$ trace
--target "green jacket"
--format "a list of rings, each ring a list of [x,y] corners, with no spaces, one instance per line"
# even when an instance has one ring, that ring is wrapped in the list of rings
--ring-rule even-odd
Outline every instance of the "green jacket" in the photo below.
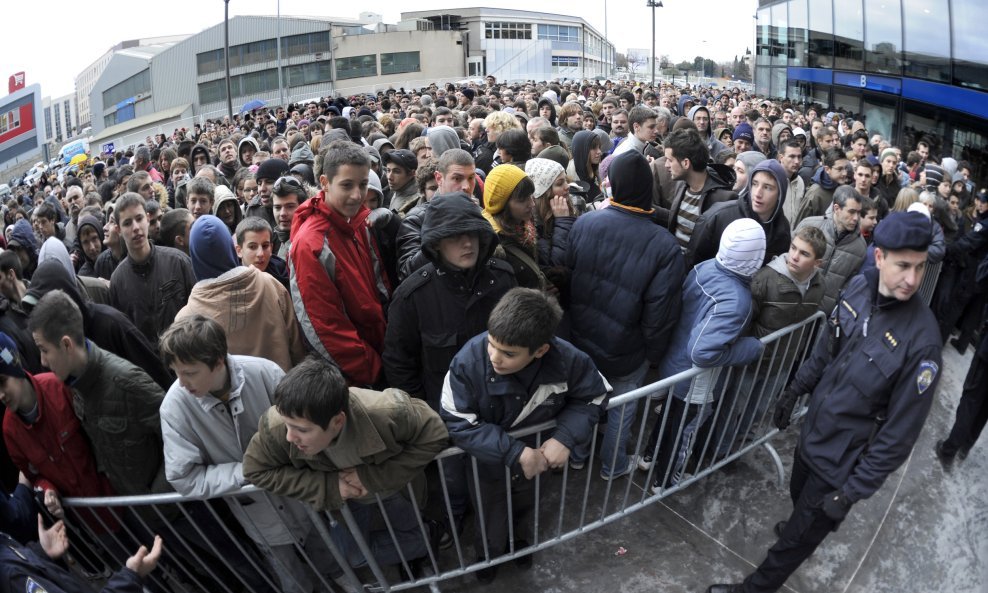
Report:
[[[448,433],[440,417],[422,400],[414,399],[398,389],[388,389],[382,392],[350,387],[349,409],[343,431],[330,447],[341,447],[356,453],[363,463],[355,467],[362,483],[370,495],[357,502],[371,502],[375,493],[387,496],[400,491],[411,481],[417,500],[424,501],[425,490],[424,467],[449,444]],[[320,510],[335,510],[343,505],[338,486],[340,468],[323,451],[307,456],[286,440],[287,428],[276,408],[272,407],[261,418],[258,429],[247,448],[243,463],[244,477],[256,486],[277,494],[301,500]]]
[[[70,386],[78,392],[73,404],[85,432],[91,442],[98,469],[106,475],[118,495],[135,495],[173,491],[164,476],[164,462],[159,410],[164,394],[160,386],[138,367],[87,340],[88,362],[84,371]]]

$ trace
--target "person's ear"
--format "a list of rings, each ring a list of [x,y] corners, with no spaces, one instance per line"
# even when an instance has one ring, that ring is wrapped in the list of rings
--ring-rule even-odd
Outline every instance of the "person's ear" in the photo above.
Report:
[[[550,348],[550,343],[546,343],[535,350],[534,355],[535,358],[540,358],[544,356],[548,352]]]

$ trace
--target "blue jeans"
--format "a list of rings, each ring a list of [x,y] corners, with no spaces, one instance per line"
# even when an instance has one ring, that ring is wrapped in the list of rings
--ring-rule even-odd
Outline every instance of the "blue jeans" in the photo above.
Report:
[[[626,451],[639,402],[635,401],[608,410],[606,430],[600,449],[602,464],[602,474],[607,475],[624,470],[630,461]],[[633,391],[641,387],[648,369],[647,361],[630,374],[619,376],[604,376],[612,387],[611,398]],[[590,441],[576,446],[571,455],[574,461],[585,461],[589,455]]]

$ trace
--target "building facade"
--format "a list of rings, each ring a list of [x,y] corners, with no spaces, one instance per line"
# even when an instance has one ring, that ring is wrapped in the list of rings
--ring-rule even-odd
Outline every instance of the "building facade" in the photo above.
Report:
[[[463,31],[467,37],[467,77],[482,77],[491,75],[500,81],[517,81],[534,80],[607,78],[614,74],[616,52],[613,44],[581,17],[529,11],[492,8],[464,8],[458,9],[419,11],[402,13],[402,23],[418,23],[438,29]]]
[[[189,35],[176,35],[170,36],[129,40],[122,41],[111,48],[79,73],[75,78],[76,100],[78,112],[78,124],[81,130],[91,126],[91,120],[89,102],[89,96],[96,82],[100,77],[115,53],[122,50],[136,47],[154,45],[170,45],[185,39]]]
[[[465,76],[466,58],[461,31],[408,29],[380,23],[380,15],[366,13],[367,20],[284,17],[237,16],[229,20],[230,86],[234,113],[252,99],[274,104],[335,95],[347,95],[403,87],[408,88],[425,86],[432,82],[461,79]],[[95,145],[117,140],[119,147],[158,132],[170,133],[175,127],[191,127],[205,119],[223,117],[227,112],[223,22],[153,53],[148,46],[116,51],[90,93],[91,118]]]
[[[76,99],[76,95],[74,93],[53,99],[45,96],[42,101],[43,113],[42,139],[44,143],[54,142],[60,143],[78,134],[79,130],[79,120]]]
[[[756,94],[789,99],[802,104],[816,103],[830,110],[840,110],[864,120],[869,130],[883,134],[897,145],[910,150],[921,137],[931,142],[933,153],[971,162],[980,181],[988,178],[988,39],[980,29],[985,7],[981,0],[761,0],[756,17]]]

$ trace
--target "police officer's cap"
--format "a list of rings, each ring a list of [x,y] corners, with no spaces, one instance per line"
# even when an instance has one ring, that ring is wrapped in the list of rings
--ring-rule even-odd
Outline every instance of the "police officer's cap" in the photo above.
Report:
[[[918,212],[893,212],[881,221],[875,229],[873,235],[875,245],[886,251],[890,251],[906,249],[918,251],[927,251],[931,240],[932,231],[930,219]]]

